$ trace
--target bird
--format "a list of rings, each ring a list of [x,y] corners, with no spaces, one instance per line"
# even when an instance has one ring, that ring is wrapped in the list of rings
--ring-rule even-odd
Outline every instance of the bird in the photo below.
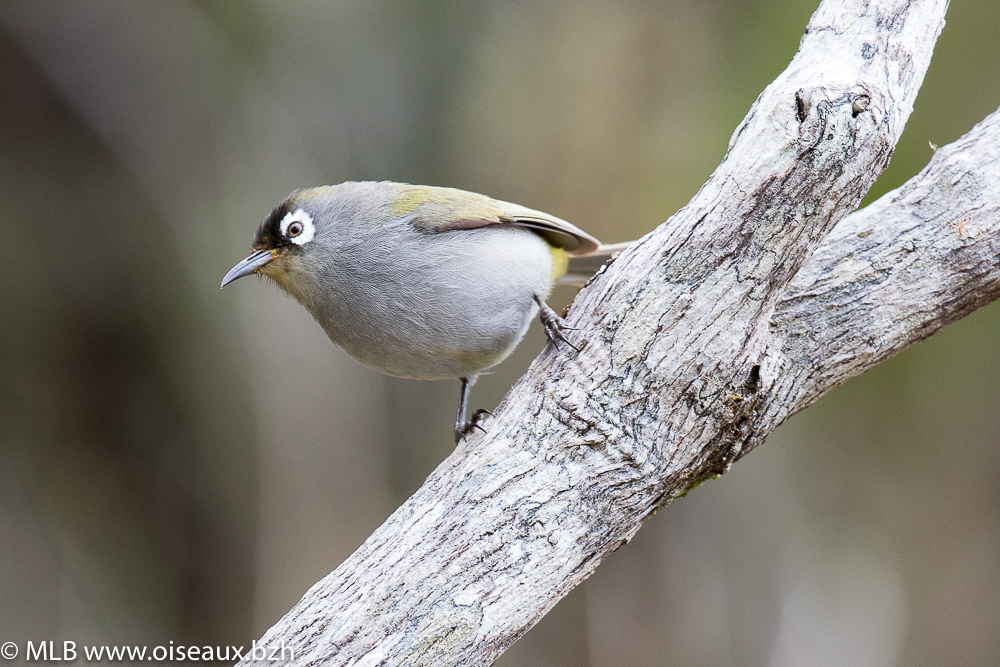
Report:
[[[552,344],[578,350],[563,319],[545,301],[555,283],[583,285],[605,262],[629,244],[606,245],[569,222],[542,212],[461,189],[391,182],[351,181],[294,191],[267,215],[254,236],[251,254],[226,272],[221,287],[252,273],[267,277],[296,300],[313,316],[332,341],[363,365],[391,376],[422,380],[459,379],[461,390],[454,432],[456,445],[491,414],[479,409],[467,420],[469,392],[479,375],[503,361],[521,340],[537,314]]]

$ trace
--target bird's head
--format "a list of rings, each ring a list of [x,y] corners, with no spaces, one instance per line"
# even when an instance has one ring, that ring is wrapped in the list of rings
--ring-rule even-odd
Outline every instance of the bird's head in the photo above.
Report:
[[[253,252],[229,270],[222,281],[221,287],[249,274],[259,274],[269,277],[286,289],[303,257],[307,255],[317,235],[317,225],[322,225],[320,219],[320,208],[316,204],[315,197],[306,191],[298,191],[287,198],[270,212],[256,232],[252,246]]]

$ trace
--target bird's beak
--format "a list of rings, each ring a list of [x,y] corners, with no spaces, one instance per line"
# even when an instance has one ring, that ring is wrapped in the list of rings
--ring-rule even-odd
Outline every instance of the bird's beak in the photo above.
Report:
[[[230,269],[223,279],[220,288],[224,287],[239,278],[256,272],[273,258],[270,250],[265,249],[256,251]]]

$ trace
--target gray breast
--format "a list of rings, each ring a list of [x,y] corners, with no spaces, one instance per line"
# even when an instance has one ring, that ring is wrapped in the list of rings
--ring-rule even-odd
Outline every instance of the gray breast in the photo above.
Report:
[[[548,244],[532,232],[514,227],[492,227],[427,234],[402,221],[383,233],[345,240],[336,246],[313,272],[317,280],[300,299],[332,339],[360,362],[387,374],[418,379],[440,379],[474,375],[502,361],[519,342],[538,309],[532,295],[547,296],[551,285],[552,259]]]

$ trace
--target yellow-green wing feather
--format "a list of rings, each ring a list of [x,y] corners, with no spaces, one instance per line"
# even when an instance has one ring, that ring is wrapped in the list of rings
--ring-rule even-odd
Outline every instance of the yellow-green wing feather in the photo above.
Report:
[[[459,189],[429,186],[416,186],[405,184],[392,184],[396,191],[390,205],[390,213],[396,216],[413,215],[412,224],[431,233],[439,233],[461,229],[471,229],[491,225],[512,225],[528,228],[546,239],[551,245],[565,250],[571,255],[588,255],[598,250],[601,242],[569,222],[542,212]]]

